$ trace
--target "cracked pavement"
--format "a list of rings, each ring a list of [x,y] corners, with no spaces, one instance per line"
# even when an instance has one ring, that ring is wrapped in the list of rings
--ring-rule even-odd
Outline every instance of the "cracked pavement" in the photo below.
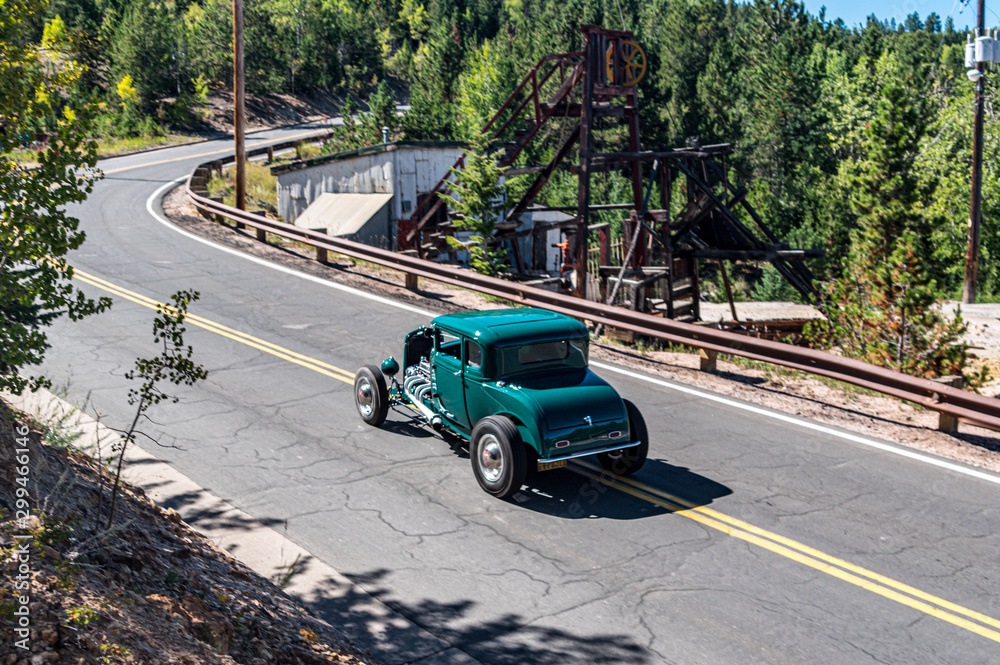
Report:
[[[465,654],[483,663],[776,663],[845,664],[922,662],[997,663],[998,643],[850,584],[565,469],[536,475],[511,503],[499,502],[479,491],[461,445],[410,425],[394,412],[386,429],[371,429],[356,414],[349,385],[191,325],[186,338],[210,372],[208,381],[175,391],[181,402],[156,406],[144,431],[167,446],[142,446],[220,497],[277,529],[374,596],[448,644],[447,649],[393,643],[373,633],[356,597],[333,585],[312,589],[308,602],[362,646],[377,645],[385,662],[452,663]],[[790,538],[991,617],[1000,617],[1000,486],[628,378],[602,374],[644,413],[651,433],[650,461],[635,477],[642,483]],[[144,207],[152,191],[208,158],[193,156],[227,145],[208,143],[107,161],[106,169],[190,155],[191,159],[138,168],[98,183],[88,203],[73,209],[89,238],[71,262],[82,270],[161,301],[180,288],[196,288],[202,295],[191,311],[205,318],[350,371],[401,351],[402,336],[427,318],[259,266],[185,238],[150,218]],[[151,311],[117,297],[111,312],[74,324],[61,319],[54,327],[44,373],[108,424],[120,426],[129,416],[123,374],[138,356],[151,354]]]

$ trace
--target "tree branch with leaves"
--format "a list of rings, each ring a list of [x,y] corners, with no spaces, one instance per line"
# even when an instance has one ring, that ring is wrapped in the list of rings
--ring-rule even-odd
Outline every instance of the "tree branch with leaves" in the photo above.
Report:
[[[107,528],[112,527],[126,447],[134,441],[140,423],[151,407],[165,400],[176,403],[180,398],[164,392],[161,387],[165,382],[176,386],[186,385],[190,386],[208,376],[205,368],[192,360],[193,348],[184,342],[185,322],[188,305],[198,300],[199,292],[182,289],[171,296],[172,305],[157,304],[157,315],[153,323],[153,334],[155,342],[160,348],[160,354],[153,358],[141,358],[136,360],[134,368],[124,375],[130,381],[139,381],[139,386],[129,389],[128,402],[136,408],[132,421],[115,450],[118,456]]]
[[[19,394],[29,385],[34,388],[49,383],[42,377],[26,378],[20,374],[25,368],[40,364],[49,345],[43,328],[65,313],[74,321],[106,309],[111,303],[110,298],[90,299],[72,284],[73,271],[64,258],[86,240],[77,219],[66,213],[65,205],[83,202],[101,174],[96,170],[96,144],[87,138],[93,125],[94,105],[66,102],[67,92],[86,71],[80,64],[57,57],[62,30],[47,30],[41,45],[29,42],[29,25],[47,9],[45,0],[15,0],[5,3],[0,14],[0,91],[0,211],[0,388]],[[38,143],[34,166],[28,167],[9,157],[18,148]]]

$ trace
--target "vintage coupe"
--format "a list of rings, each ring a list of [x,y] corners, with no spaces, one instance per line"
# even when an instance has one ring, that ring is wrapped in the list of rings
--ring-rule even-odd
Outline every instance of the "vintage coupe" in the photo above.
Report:
[[[523,486],[529,463],[541,471],[560,467],[574,458],[595,454],[605,468],[619,475],[633,474],[644,464],[648,450],[648,432],[639,410],[588,368],[589,331],[582,323],[569,317],[539,309],[509,309],[444,315],[405,335],[401,369],[394,357],[359,369],[355,378],[355,402],[363,421],[377,427],[385,421],[390,407],[407,407],[417,414],[416,418],[437,430],[448,430],[468,441],[474,476],[485,491],[499,498],[509,498]],[[402,382],[396,380],[402,368]]]

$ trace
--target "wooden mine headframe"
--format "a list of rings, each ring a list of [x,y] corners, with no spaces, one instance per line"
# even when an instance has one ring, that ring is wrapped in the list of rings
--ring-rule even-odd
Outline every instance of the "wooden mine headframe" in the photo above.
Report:
[[[481,132],[490,136],[500,167],[511,167],[525,148],[553,118],[578,118],[561,137],[561,144],[548,164],[507,169],[507,176],[534,174],[534,180],[498,226],[494,243],[525,233],[516,231],[520,217],[528,211],[559,210],[576,214],[572,220],[559,224],[574,238],[572,256],[579,293],[585,294],[591,213],[601,210],[619,209],[628,216],[623,226],[630,253],[623,270],[609,265],[607,228],[600,229],[600,274],[602,285],[610,278],[620,283],[625,272],[639,285],[666,280],[661,313],[671,318],[698,318],[698,261],[718,261],[725,279],[724,260],[769,261],[805,298],[813,297],[812,275],[802,260],[823,254],[817,250],[793,250],[778,239],[746,199],[747,189],[734,187],[728,180],[725,162],[732,145],[699,146],[696,141],[684,149],[643,151],[640,146],[637,83],[646,70],[646,59],[632,32],[583,25],[584,51],[545,56],[533,67]],[[450,231],[438,192],[447,192],[455,177],[450,171],[417,206],[410,219],[400,224],[399,237],[401,248],[414,247],[421,258],[434,246],[442,246]],[[578,176],[578,199],[575,208],[534,206],[544,186],[572,152],[576,146],[579,161],[569,168]],[[608,171],[622,171],[631,180],[632,200],[626,203],[591,204],[591,175]],[[602,118],[620,119],[627,129],[627,152],[597,152],[594,147],[595,120]],[[686,202],[682,212],[671,219],[671,192],[674,179],[680,177],[686,180]],[[659,209],[650,209],[648,200],[653,180],[660,181]],[[644,163],[652,163],[648,188],[643,173]],[[464,155],[454,165],[455,171],[464,167]],[[691,301],[682,307],[674,303]]]

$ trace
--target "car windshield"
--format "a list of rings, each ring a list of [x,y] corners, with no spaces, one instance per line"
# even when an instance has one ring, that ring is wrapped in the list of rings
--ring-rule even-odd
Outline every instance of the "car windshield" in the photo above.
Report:
[[[588,363],[588,339],[583,338],[537,342],[499,349],[501,374],[508,375],[554,366],[561,367],[586,368]]]

